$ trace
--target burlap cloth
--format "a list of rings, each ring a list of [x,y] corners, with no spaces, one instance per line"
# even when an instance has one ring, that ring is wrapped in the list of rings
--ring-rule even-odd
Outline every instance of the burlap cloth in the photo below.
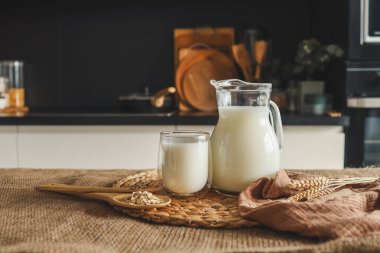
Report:
[[[133,172],[125,170],[56,170],[2,169],[0,173],[0,191],[1,195],[0,210],[0,252],[351,252],[380,252],[380,234],[373,234],[365,236],[352,238],[343,238],[326,241],[306,238],[283,232],[277,232],[261,227],[247,229],[231,230],[203,229],[171,226],[154,224],[131,218],[116,211],[106,203],[90,200],[86,200],[55,193],[35,191],[34,187],[38,184],[50,182],[55,182],[69,184],[105,186]],[[321,171],[317,173],[330,177],[344,174],[354,176],[380,176],[380,170],[372,169],[366,169],[356,170],[352,169],[340,171]]]

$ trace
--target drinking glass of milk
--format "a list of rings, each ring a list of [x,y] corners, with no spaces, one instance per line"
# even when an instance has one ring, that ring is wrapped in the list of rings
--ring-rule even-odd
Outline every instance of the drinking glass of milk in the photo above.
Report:
[[[197,197],[206,194],[211,187],[212,173],[212,160],[211,153],[210,136],[208,132],[196,131],[170,131],[166,132],[162,132],[160,135],[158,174],[161,180],[161,188],[164,193],[174,197],[193,196]]]

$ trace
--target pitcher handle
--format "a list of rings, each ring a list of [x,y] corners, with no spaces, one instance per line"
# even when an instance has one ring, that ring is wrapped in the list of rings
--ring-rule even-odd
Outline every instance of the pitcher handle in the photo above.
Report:
[[[282,122],[280,112],[278,106],[272,101],[270,101],[270,117],[272,125],[272,127],[273,127],[279,143],[279,147],[280,151],[282,151],[283,141],[283,133]]]

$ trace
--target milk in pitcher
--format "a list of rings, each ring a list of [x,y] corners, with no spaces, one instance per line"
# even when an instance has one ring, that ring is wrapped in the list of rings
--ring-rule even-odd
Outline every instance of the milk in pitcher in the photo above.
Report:
[[[275,133],[269,119],[269,106],[223,106],[218,108],[219,114],[219,120],[213,132],[211,139],[214,171],[213,178],[213,187],[224,191],[233,192],[240,192],[251,183],[258,178],[265,176],[272,176],[279,170],[280,156],[279,144]]]

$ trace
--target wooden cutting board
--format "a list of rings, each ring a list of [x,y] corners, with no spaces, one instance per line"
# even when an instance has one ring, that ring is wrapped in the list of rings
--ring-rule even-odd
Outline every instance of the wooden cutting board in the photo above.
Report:
[[[177,70],[179,66],[186,57],[196,48],[213,48],[218,50],[222,52],[228,56],[232,59],[231,47],[234,43],[235,37],[235,32],[234,28],[230,27],[200,27],[196,28],[178,28],[174,30],[174,72],[177,76]],[[184,100],[183,96],[178,95],[178,102],[180,111],[190,111],[195,110],[188,102]],[[180,90],[177,93],[181,93],[182,89],[177,86]]]
[[[176,71],[180,63],[180,50],[188,48],[198,44],[199,45],[204,45],[204,46],[217,49],[232,58],[231,46],[234,44],[235,36],[235,32],[234,28],[230,27],[202,27],[198,28],[178,28],[174,30],[174,70]]]
[[[214,50],[206,49],[199,50],[191,49],[186,51],[186,54],[181,61],[181,63],[177,70],[176,75],[176,83],[177,93],[179,98],[180,110],[182,111],[186,111],[193,110],[193,109],[190,104],[186,101],[183,90],[182,85],[183,79],[186,73],[191,67],[193,65],[200,62],[205,60],[212,55]]]
[[[187,53],[186,57],[180,64],[177,70],[176,77],[176,86],[180,100],[185,106],[194,108],[201,111],[214,111],[217,109],[215,88],[209,84],[211,79],[219,80],[233,78],[237,77],[235,66],[232,60],[224,54],[217,50],[213,49],[203,49],[201,50],[193,50]]]

